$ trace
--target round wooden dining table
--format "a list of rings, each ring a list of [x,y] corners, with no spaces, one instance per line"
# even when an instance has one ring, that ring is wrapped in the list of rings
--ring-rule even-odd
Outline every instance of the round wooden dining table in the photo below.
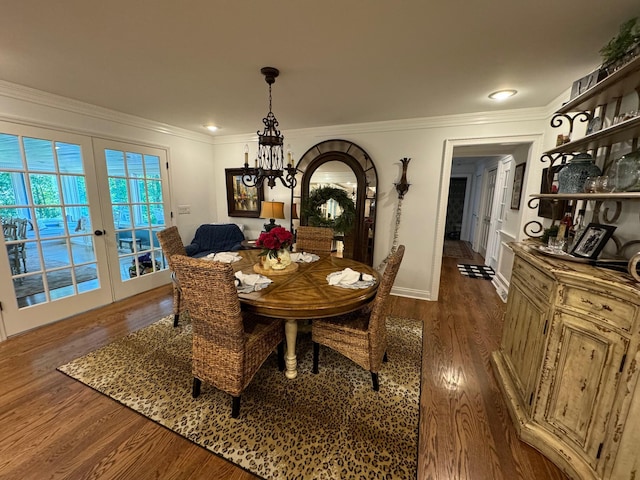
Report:
[[[288,271],[267,273],[262,274],[273,280],[268,287],[255,292],[238,294],[243,309],[268,317],[281,318],[285,320],[286,354],[285,358],[286,368],[285,374],[288,379],[297,378],[296,340],[299,321],[338,315],[354,311],[371,301],[375,296],[380,279],[379,274],[371,266],[349,259],[322,255],[318,261],[307,263],[298,263],[296,268],[292,268]],[[340,271],[350,268],[361,273],[373,275],[376,280],[375,284],[367,288],[355,289],[329,285],[326,277],[331,273]],[[254,265],[260,264],[259,249],[250,249],[237,252],[242,256],[242,260],[233,263],[234,270],[249,274],[255,274]]]

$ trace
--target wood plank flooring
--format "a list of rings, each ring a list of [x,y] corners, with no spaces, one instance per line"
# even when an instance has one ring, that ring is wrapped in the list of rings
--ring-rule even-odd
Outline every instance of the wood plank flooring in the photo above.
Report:
[[[56,371],[56,367],[144,326],[171,312],[171,289],[167,286],[18,336],[0,344],[0,480],[45,479],[254,479],[252,475],[83,385]],[[392,313],[425,320],[418,479],[449,480],[560,480],[565,478],[559,470],[535,450],[518,440],[490,367],[489,355],[499,344],[503,306],[490,281],[462,277],[457,271],[455,258],[444,258],[439,302],[427,302],[393,296]]]

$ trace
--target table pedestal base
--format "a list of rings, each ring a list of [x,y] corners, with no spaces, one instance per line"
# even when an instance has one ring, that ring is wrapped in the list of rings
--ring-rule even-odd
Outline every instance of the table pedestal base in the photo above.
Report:
[[[286,366],[285,375],[288,379],[293,379],[297,377],[297,368],[296,345],[297,330],[298,330],[297,320],[293,319],[286,319],[285,324],[286,349],[285,362]]]

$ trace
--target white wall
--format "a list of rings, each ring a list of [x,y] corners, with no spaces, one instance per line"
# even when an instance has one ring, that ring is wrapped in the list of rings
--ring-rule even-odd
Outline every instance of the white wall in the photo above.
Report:
[[[293,131],[284,130],[285,142],[291,145],[298,159],[310,147],[325,140],[337,138],[356,143],[370,155],[376,167],[379,181],[374,266],[385,258],[392,245],[397,197],[393,182],[399,181],[401,170],[400,158],[409,157],[408,179],[411,186],[404,199],[399,239],[408,248],[395,284],[394,293],[428,300],[437,299],[446,212],[440,200],[446,197],[451,169],[451,151],[446,151],[447,143],[463,140],[470,143],[487,138],[539,135],[548,123],[548,109],[527,109],[515,111],[476,114]],[[248,143],[253,157],[256,147],[256,136],[212,137],[136,118],[25,88],[0,82],[0,119],[16,121],[167,148],[171,164],[172,202],[175,221],[186,244],[199,224],[214,221],[232,221],[247,225],[247,236],[256,236],[265,221],[261,219],[229,218],[227,214],[224,168],[239,168],[243,162],[243,147]],[[280,186],[266,193],[266,198],[290,203],[290,190]],[[177,205],[190,205],[191,215],[177,215]]]
[[[63,130],[100,137],[156,146],[167,150],[170,164],[169,174],[172,190],[171,204],[175,222],[185,243],[190,242],[198,225],[206,221],[215,221],[217,210],[215,188],[224,188],[223,174],[214,169],[212,137],[149,121],[20,86],[0,81],[0,119]],[[177,215],[177,205],[191,205],[191,215]],[[218,187],[220,178],[223,186]]]
[[[400,158],[411,157],[407,176],[411,186],[404,198],[399,236],[400,243],[406,245],[406,253],[393,290],[395,294],[430,300],[437,299],[446,211],[440,212],[440,202],[442,191],[446,199],[451,169],[451,156],[445,156],[445,140],[467,139],[471,142],[485,138],[540,135],[547,120],[544,110],[533,109],[514,112],[501,112],[492,115],[486,114],[456,116],[408,121],[342,126],[300,131],[284,131],[285,143],[289,143],[298,158],[314,145],[328,139],[342,139],[359,144],[370,156],[379,175],[374,266],[386,257],[392,245],[397,197],[394,185],[400,178],[401,169]],[[214,153],[216,169],[220,171],[229,167],[239,167],[243,162],[243,147],[251,137],[236,136],[217,139]],[[223,179],[216,190],[218,218],[233,221],[227,215]],[[288,208],[290,197],[289,191],[280,186],[265,194],[271,199],[285,202]],[[257,235],[265,221],[257,219],[241,219],[247,226],[250,234]],[[250,142],[251,156],[255,155],[255,138]]]

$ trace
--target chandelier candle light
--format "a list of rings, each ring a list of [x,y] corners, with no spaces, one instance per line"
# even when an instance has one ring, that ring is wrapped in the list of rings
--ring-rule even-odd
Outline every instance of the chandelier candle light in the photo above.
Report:
[[[283,145],[284,137],[278,129],[279,124],[272,110],[272,85],[279,74],[279,70],[272,67],[263,67],[260,72],[265,76],[265,80],[269,86],[269,112],[263,120],[264,128],[262,133],[258,132],[258,152],[254,168],[249,167],[248,158],[248,146],[245,146],[244,155],[244,163],[242,179],[243,184],[248,187],[261,186],[266,178],[269,188],[275,187],[277,178],[285,187],[293,189],[297,183],[295,176],[296,170],[292,163],[292,155],[289,149],[288,154],[288,162],[285,170]]]

